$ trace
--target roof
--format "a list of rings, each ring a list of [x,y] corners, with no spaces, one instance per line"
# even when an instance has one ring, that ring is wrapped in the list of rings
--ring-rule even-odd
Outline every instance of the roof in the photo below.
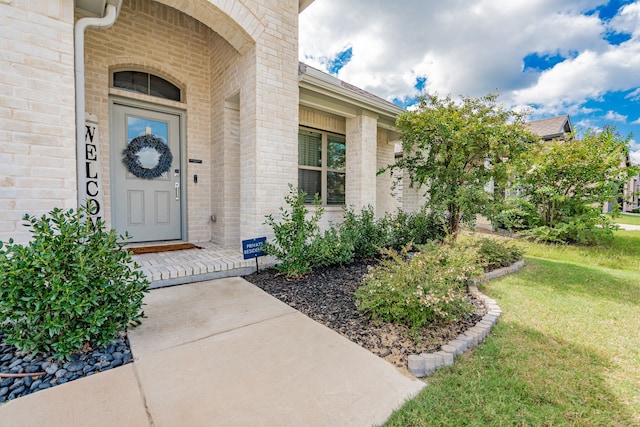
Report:
[[[336,77],[301,62],[299,64],[299,73],[301,79],[305,76],[313,77],[326,83],[349,94],[354,98],[364,99],[368,103],[375,105],[387,111],[396,115],[401,113],[405,110],[395,104],[351,84],[341,80]]]
[[[528,122],[526,125],[530,131],[546,140],[562,137],[569,133],[571,133],[573,130],[570,120],[569,115],[560,116],[543,119]]]

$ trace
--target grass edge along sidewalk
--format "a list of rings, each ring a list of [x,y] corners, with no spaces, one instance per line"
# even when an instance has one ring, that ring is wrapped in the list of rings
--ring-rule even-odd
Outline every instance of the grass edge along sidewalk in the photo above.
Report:
[[[617,231],[611,246],[593,248],[526,244],[527,266],[517,274],[487,283],[481,288],[484,293],[497,300],[504,313],[490,336],[482,345],[463,357],[452,367],[441,370],[428,379],[429,386],[390,417],[387,426],[463,425],[596,425],[620,426],[640,425],[640,337],[635,332],[640,329],[640,319],[637,315],[640,303],[640,232]]]

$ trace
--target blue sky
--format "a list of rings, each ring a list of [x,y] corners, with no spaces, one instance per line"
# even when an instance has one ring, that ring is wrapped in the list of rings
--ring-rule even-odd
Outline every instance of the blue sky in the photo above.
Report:
[[[449,0],[445,2],[418,0],[399,0],[392,2],[377,0],[316,0],[300,15],[300,60],[404,107],[410,107],[421,93],[479,96],[498,90],[502,101],[509,108],[528,109],[533,119],[569,114],[574,127],[582,130],[614,125],[623,136],[635,134],[630,144],[633,159],[640,164],[640,1],[624,0],[603,1],[599,0]]]

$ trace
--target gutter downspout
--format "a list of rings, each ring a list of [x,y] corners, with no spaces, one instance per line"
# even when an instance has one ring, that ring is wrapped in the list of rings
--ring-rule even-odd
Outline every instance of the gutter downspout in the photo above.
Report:
[[[85,93],[84,34],[87,29],[92,28],[105,29],[111,27],[117,19],[122,2],[122,0],[116,0],[117,6],[110,3],[106,5],[104,16],[100,18],[88,17],[82,18],[77,21],[74,28],[74,49],[75,87],[76,128],[77,184],[77,199],[78,207],[82,206],[85,202],[87,197],[87,191],[86,186],[81,184],[84,182],[83,175],[85,171],[85,104]]]

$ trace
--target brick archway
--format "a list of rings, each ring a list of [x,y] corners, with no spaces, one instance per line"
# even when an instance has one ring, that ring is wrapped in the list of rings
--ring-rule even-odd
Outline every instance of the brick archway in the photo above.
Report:
[[[251,10],[238,1],[232,2],[221,0],[196,0],[189,2],[184,6],[185,2],[180,0],[155,0],[158,2],[174,8],[190,16],[206,25],[221,36],[241,54],[246,53],[264,31],[264,26]]]

